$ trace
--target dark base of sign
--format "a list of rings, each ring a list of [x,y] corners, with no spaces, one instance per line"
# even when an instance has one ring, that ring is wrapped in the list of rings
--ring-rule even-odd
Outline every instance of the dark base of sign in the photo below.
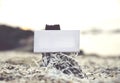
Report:
[[[42,66],[45,67],[51,67],[56,68],[56,69],[61,71],[65,74],[70,75],[72,74],[73,75],[76,77],[83,78],[85,77],[85,75],[82,71],[82,70],[79,65],[74,59],[74,58],[71,57],[65,54],[61,53],[43,53],[42,56]]]

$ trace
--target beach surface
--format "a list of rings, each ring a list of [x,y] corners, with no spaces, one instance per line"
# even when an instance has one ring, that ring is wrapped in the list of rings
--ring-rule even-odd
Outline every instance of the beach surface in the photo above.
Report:
[[[82,70],[86,75],[86,77],[82,79],[80,78],[75,78],[77,77],[67,75],[62,73],[62,72],[55,69],[50,68],[40,67],[41,59],[41,54],[37,54],[28,52],[12,51],[3,51],[5,52],[0,52],[0,83],[119,83],[120,81],[120,56],[110,56],[104,57],[99,55],[91,54],[87,55],[87,54],[79,56],[74,57],[74,58],[79,64]]]

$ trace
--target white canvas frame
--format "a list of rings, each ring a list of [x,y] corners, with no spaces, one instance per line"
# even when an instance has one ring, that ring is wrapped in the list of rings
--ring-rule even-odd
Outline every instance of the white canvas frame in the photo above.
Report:
[[[35,31],[34,34],[34,52],[77,52],[79,51],[79,47],[80,31],[78,30],[42,30],[40,31]]]

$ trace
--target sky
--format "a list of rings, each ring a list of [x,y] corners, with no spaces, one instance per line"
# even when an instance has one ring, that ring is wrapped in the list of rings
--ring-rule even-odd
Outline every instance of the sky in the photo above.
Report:
[[[0,23],[2,24],[6,24],[14,26],[19,26],[23,28],[30,28],[33,30],[37,30],[44,29],[45,25],[48,24],[60,24],[61,28],[64,30],[83,30],[90,29],[94,27],[103,29],[107,30],[115,28],[120,28],[120,0],[0,0]]]

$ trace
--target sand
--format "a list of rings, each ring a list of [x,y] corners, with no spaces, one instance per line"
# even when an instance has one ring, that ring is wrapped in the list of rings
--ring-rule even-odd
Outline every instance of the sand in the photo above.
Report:
[[[75,76],[69,76],[65,74],[64,74],[60,71],[57,70],[53,68],[50,68],[40,67],[41,59],[41,54],[37,54],[25,52],[10,51],[6,51],[4,52],[0,52],[0,83],[119,83],[120,81],[120,57],[118,56],[108,57],[88,55],[81,56],[77,56],[76,55],[75,60],[78,61],[80,66],[81,66],[82,70],[86,75],[86,77],[82,79],[74,77]]]

